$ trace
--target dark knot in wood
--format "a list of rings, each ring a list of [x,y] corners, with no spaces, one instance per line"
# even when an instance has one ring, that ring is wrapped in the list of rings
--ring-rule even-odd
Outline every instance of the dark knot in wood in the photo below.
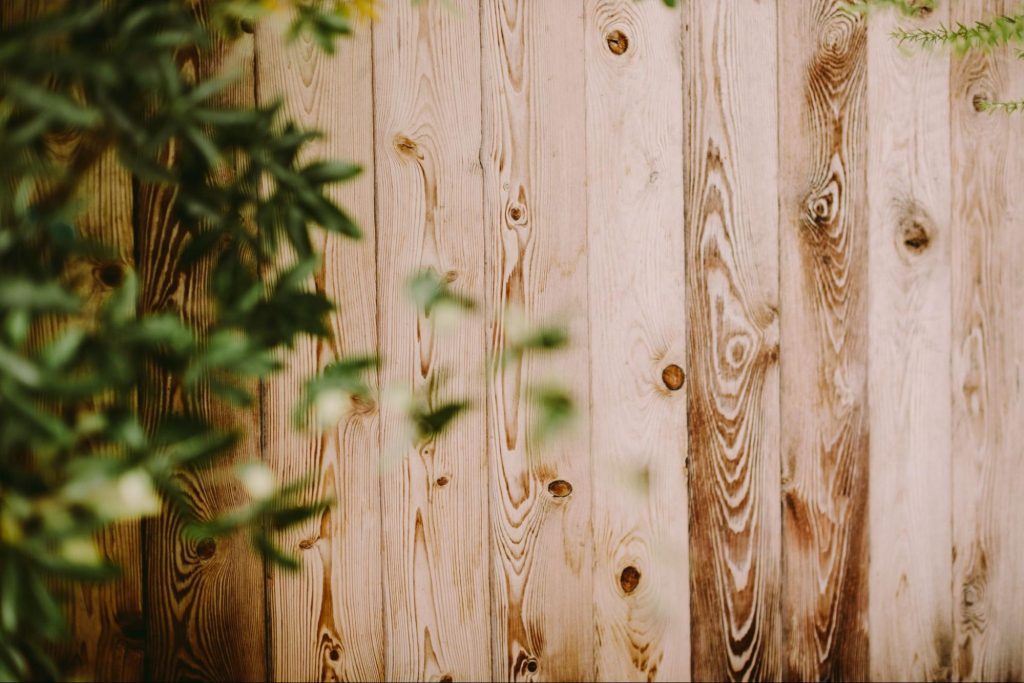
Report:
[[[627,51],[629,44],[628,37],[621,31],[616,29],[608,33],[605,37],[609,50],[616,55],[622,55]]]
[[[628,595],[633,593],[640,583],[641,575],[639,571],[635,566],[629,565],[622,570],[619,577],[619,583],[624,593]]]
[[[196,553],[199,558],[203,560],[208,560],[212,558],[216,551],[216,541],[212,538],[208,537],[200,540],[197,545],[196,549]]]
[[[663,382],[668,389],[672,391],[677,391],[682,387],[685,380],[685,375],[681,367],[675,364],[670,364],[662,370],[662,378]]]
[[[558,479],[560,480],[555,480],[549,483],[548,490],[552,496],[559,498],[563,498],[568,496],[572,493],[573,487],[568,481]]]

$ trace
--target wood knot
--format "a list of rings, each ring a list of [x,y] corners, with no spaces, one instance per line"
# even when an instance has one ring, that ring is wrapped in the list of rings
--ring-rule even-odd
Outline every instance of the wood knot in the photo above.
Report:
[[[616,55],[622,55],[627,51],[629,44],[627,36],[621,31],[616,29],[606,34],[605,39],[608,47],[611,52]]]
[[[916,220],[912,220],[905,223],[902,227],[902,237],[903,243],[909,253],[920,254],[930,245],[930,236],[922,223]]]
[[[677,391],[682,387],[685,379],[685,375],[681,367],[675,364],[670,364],[662,370],[662,380],[665,386],[671,391]]]
[[[119,630],[121,637],[129,644],[134,647],[143,647],[146,638],[146,631],[145,620],[140,612],[130,611],[123,611],[115,614],[114,618]]]
[[[525,669],[530,673],[536,673],[539,667],[537,659],[531,658],[526,661]]]
[[[439,679],[440,683],[450,683],[453,681],[453,677],[449,674],[443,674]]]
[[[447,476],[442,476],[437,478],[436,482],[437,486],[442,487],[447,486],[450,480]]]
[[[363,415],[372,414],[376,407],[376,403],[372,398],[353,394],[350,399],[353,414]]]
[[[987,106],[990,100],[990,96],[984,93],[978,93],[973,96],[972,101],[972,106],[976,112],[982,112],[987,110]]]
[[[623,592],[627,595],[632,594],[636,589],[640,583],[641,575],[639,571],[635,566],[629,565],[622,570],[619,577],[619,582]]]
[[[932,222],[922,207],[915,202],[911,201],[902,208],[900,220],[896,228],[896,240],[902,251],[911,256],[921,255],[931,244],[933,233]]]
[[[550,482],[548,485],[548,491],[553,497],[562,498],[569,496],[572,492],[573,488],[571,484],[564,480],[559,479]]]
[[[240,26],[241,30],[245,33],[250,34],[254,33],[254,24],[251,19],[245,18],[240,21]]]
[[[340,651],[336,648],[330,648],[328,655],[330,660],[337,662],[340,658]]]
[[[394,137],[394,147],[402,155],[420,158],[420,156],[417,143],[407,136],[399,134]]]
[[[199,541],[196,547],[196,553],[199,558],[203,560],[208,560],[212,558],[216,551],[216,542],[213,538],[207,537]]]
[[[300,541],[298,545],[300,549],[304,550],[308,550],[314,547],[319,539],[313,538],[310,539],[304,539]]]
[[[526,207],[522,204],[518,202],[510,202],[506,209],[506,219],[509,225],[525,225],[527,216]]]
[[[455,282],[458,278],[458,272],[455,270],[447,270],[444,275],[444,280],[446,284],[451,284]]]
[[[111,262],[102,265],[97,268],[95,272],[97,279],[105,286],[112,289],[121,285],[124,280],[124,269],[121,264],[115,262]]]

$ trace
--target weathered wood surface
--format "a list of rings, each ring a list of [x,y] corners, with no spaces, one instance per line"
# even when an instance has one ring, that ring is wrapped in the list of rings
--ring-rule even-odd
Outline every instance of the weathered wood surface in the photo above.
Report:
[[[144,524],[144,552],[146,628],[146,677],[155,680],[261,681],[266,678],[264,563],[245,535],[193,540],[184,536],[184,519],[167,508],[159,517]],[[221,468],[261,459],[259,409],[233,409],[207,391],[187,392],[166,374],[154,372],[139,394],[140,409],[146,424],[156,424],[163,415],[187,413],[225,430],[237,431],[240,438],[231,453],[217,463],[218,470],[207,468],[181,474],[179,484],[195,517],[203,521],[248,501],[238,482]],[[140,184],[137,195],[136,222],[141,311],[174,312],[200,330],[209,325],[213,314],[206,288],[213,260],[207,259],[184,271],[177,269],[174,258],[187,242],[187,230],[174,218],[172,193],[167,186]],[[230,50],[223,44],[181,55],[181,67],[187,75],[203,78],[233,68],[241,77],[219,96],[234,107],[254,105],[253,38],[247,34]]]
[[[81,674],[113,679],[376,680],[1022,680],[1024,673],[1024,516],[1019,489],[1024,415],[1018,368],[1024,351],[1024,289],[1016,265],[1024,251],[1023,119],[975,111],[976,97],[1024,97],[1024,70],[1010,51],[952,59],[941,52],[907,55],[887,35],[896,24],[969,21],[1015,7],[996,0],[945,2],[924,20],[849,16],[840,0],[684,2],[674,11],[653,0],[484,0],[379,4],[379,17],[329,58],[304,41],[283,44],[284,14],[264,19],[235,55],[244,77],[227,97],[240,104],[284,97],[287,115],[328,134],[310,153],[359,160],[367,174],[337,192],[367,233],[362,242],[323,239],[324,265],[312,282],[339,302],[331,341],[301,343],[288,357],[292,369],[264,386],[261,412],[226,413],[203,395],[185,407],[245,432],[235,460],[265,459],[282,479],[312,471],[308,496],[337,496],[335,509],[280,539],[304,560],[299,573],[269,573],[242,538],[199,543],[179,539],[180,521],[169,515],[147,524],[144,544],[129,526],[103,541],[103,550],[129,567],[125,582],[73,595],[71,663]],[[130,185],[105,159],[86,188],[95,198],[82,226],[117,244],[116,265],[128,268],[137,252],[146,310],[174,310],[199,323],[211,315],[200,285],[206,272],[170,273],[167,258],[184,240],[160,188]],[[382,394],[323,433],[295,431],[290,420],[301,377],[342,355],[376,351],[384,362],[372,383]],[[425,444],[411,440],[394,389],[424,390],[446,377],[433,400],[466,395],[474,404],[446,435]],[[452,329],[416,311],[404,292],[407,276],[429,267],[482,304]],[[530,388],[548,380],[565,383],[576,397],[581,416],[570,433],[543,445],[534,438]],[[509,307],[535,324],[562,316],[573,334],[569,350],[495,365],[515,331]],[[239,492],[202,472],[183,481],[201,517],[240,501]],[[187,399],[165,381],[143,391],[139,403],[150,421]],[[220,68],[223,54],[187,56],[184,67],[200,73]],[[107,262],[92,264],[96,302],[109,290]],[[6,19],[35,5],[23,0],[2,8]],[[55,154],[73,155],[73,141],[55,141]]]
[[[690,518],[693,672],[695,680],[768,680],[780,677],[780,627],[779,388],[778,191],[776,92],[778,73],[775,57],[776,9],[774,3],[718,2],[688,4],[684,45],[686,137],[686,241],[689,404]]]
[[[867,131],[866,100],[867,32],[864,20],[845,12],[842,0],[779,2],[779,232],[781,327],[781,389],[783,556],[782,614],[784,646],[783,677],[796,680],[864,680],[868,673],[867,597],[868,539],[867,289],[868,221],[866,174]]]
[[[489,369],[487,387],[487,457],[490,461],[491,675],[499,680],[585,680],[594,676],[594,634],[590,619],[579,619],[580,606],[590,604],[592,593],[592,552],[588,536],[591,507],[591,461],[578,456],[590,447],[585,425],[557,442],[540,444],[534,426],[536,409],[530,394],[555,377],[566,377],[578,401],[588,399],[586,131],[582,126],[565,127],[565,120],[582,120],[585,111],[583,21],[581,8],[568,3],[537,3],[530,0],[484,0],[481,7],[483,137],[480,155],[484,176],[484,224],[487,263],[484,311]],[[553,362],[534,353],[499,362],[514,339],[518,318],[536,325],[567,316],[573,345]],[[550,486],[559,480],[572,490],[567,496]]]
[[[369,23],[362,23],[354,39],[342,42],[336,55],[325,55],[308,37],[288,46],[285,37],[291,16],[281,11],[259,23],[256,29],[257,99],[262,103],[284,100],[284,116],[306,127],[324,131],[325,139],[310,146],[310,157],[350,159],[363,165],[363,175],[331,192],[357,221],[364,235],[361,241],[322,238],[317,242],[324,261],[312,284],[338,304],[331,321],[331,339],[302,341],[284,358],[289,370],[266,382],[263,394],[263,436],[265,459],[282,481],[292,481],[315,472],[307,494],[310,501],[330,496],[338,506],[286,535],[284,549],[304,558],[300,572],[272,569],[267,581],[271,676],[281,680],[371,680],[383,677],[382,591],[380,554],[366,552],[380,543],[378,460],[379,435],[376,404],[356,400],[338,425],[316,425],[313,416],[304,416],[312,429],[304,431],[295,428],[294,409],[303,380],[337,358],[376,353],[377,333],[373,142],[372,45]]]
[[[682,160],[683,156],[682,69],[678,40],[682,16],[658,3],[636,3],[629,0],[587,0],[586,9],[586,101],[590,347],[590,409],[593,498],[595,676],[602,680],[688,680],[690,675],[686,458],[686,350]]]
[[[1021,360],[1024,353],[1024,284],[1019,267],[1024,254],[1024,157],[1019,153],[1024,136],[1024,118],[988,115],[975,110],[975,98],[1013,99],[1024,93],[1024,76],[1012,50],[1002,49],[987,55],[976,54],[954,60],[951,79],[952,240],[953,535],[953,679],[971,681],[1024,680],[1024,498],[1019,493],[1024,474],[1021,440],[1024,435],[1024,394],[1021,387]],[[952,20],[968,22],[1011,8],[1012,3],[966,0],[952,5]]]
[[[870,442],[869,511],[870,562],[868,624],[871,677],[876,680],[948,680],[950,673],[952,634],[950,587],[951,482],[950,327],[950,260],[949,57],[942,51],[908,54],[888,38],[893,28],[905,22],[888,13],[878,13],[869,21],[867,78],[868,176],[868,293]],[[934,27],[948,22],[948,7],[942,6],[920,25]]]
[[[406,419],[397,406],[382,403],[380,453],[385,659],[384,676],[390,680],[487,679],[491,675],[490,636],[488,492],[485,415],[481,406],[485,340],[484,320],[472,316],[451,330],[414,308],[405,292],[408,276],[430,268],[457,291],[478,297],[484,286],[484,230],[482,217],[480,19],[478,8],[470,3],[456,9],[432,3],[390,3],[373,28],[376,186],[377,200],[377,287],[379,350],[384,362],[379,378],[383,390],[404,388],[426,393],[432,380],[440,380],[434,404],[456,397],[472,397],[476,404],[442,436],[426,441],[411,439]]]

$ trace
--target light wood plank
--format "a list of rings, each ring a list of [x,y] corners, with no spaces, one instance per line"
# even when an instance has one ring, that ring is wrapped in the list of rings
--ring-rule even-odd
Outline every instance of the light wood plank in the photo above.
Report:
[[[69,582],[56,585],[56,591],[63,596],[69,631],[69,638],[57,648],[56,657],[61,671],[70,678],[89,680],[129,681],[142,679],[144,626],[142,607],[141,525],[137,522],[123,522],[98,532],[95,539],[101,555],[121,568],[121,575],[115,580],[103,583]],[[87,324],[93,313],[102,307],[133,265],[134,232],[132,223],[133,197],[131,178],[111,151],[104,154],[85,174],[75,198],[84,203],[76,224],[79,235],[96,242],[109,252],[109,258],[81,259],[70,264],[68,274],[83,302],[83,310],[77,323]],[[0,27],[11,27],[25,20],[44,15],[60,7],[56,0],[16,0],[0,4]],[[89,153],[79,135],[66,134],[47,140],[47,149],[51,159],[63,165],[72,165],[80,155]],[[44,320],[38,335],[38,342],[53,338],[70,321]]]
[[[686,70],[686,231],[689,386],[691,591],[692,599],[694,680],[772,680],[780,677],[781,522],[779,512],[779,379],[778,198],[776,4],[731,0],[715,3],[691,3],[687,6],[684,51]]]
[[[1024,120],[1019,116],[975,112],[974,98],[1013,99],[1024,97],[1024,74],[1012,48],[954,59],[950,82],[952,131],[951,153],[954,178],[952,197],[953,382],[953,552],[954,680],[1024,680],[1024,523],[1024,501],[1019,488],[1024,478],[1024,462],[1020,451],[1024,420],[1024,392],[1021,388],[1021,359],[1024,354],[1024,287],[1019,264],[1024,254],[1024,200],[1019,189],[1024,167],[1020,151],[1024,141]],[[951,6],[951,21],[969,23],[1018,9],[1015,3],[980,0],[963,0]]]
[[[184,522],[175,512],[169,511],[145,525],[145,598],[147,626],[147,679],[161,680],[264,681],[266,676],[263,561],[244,534],[218,539],[191,540],[183,537]],[[177,312],[192,326],[200,331],[215,319],[206,286],[213,263],[208,259],[183,272],[176,267],[175,257],[187,241],[187,230],[174,219],[173,193],[165,186],[141,184],[138,192],[137,229],[142,312]],[[203,521],[248,501],[245,494],[229,472],[232,464],[260,459],[260,427],[258,409],[235,410],[204,390],[189,395],[169,376],[154,372],[149,385],[140,390],[140,410],[146,425],[153,425],[164,416],[183,413],[196,415],[218,428],[238,431],[241,438],[231,453],[218,459],[214,467],[181,473],[180,482],[194,514]],[[230,50],[219,42],[211,50],[183,55],[181,67],[189,77],[206,78],[224,69],[235,68],[241,77],[219,96],[225,104],[251,107],[254,103],[252,36],[243,36]]]
[[[630,0],[587,0],[586,6],[586,120],[587,146],[589,305],[591,330],[591,458],[593,470],[594,612],[597,646],[594,665],[598,680],[690,680],[690,632],[686,468],[686,327],[683,210],[683,73],[679,46],[682,24],[680,12],[654,2],[637,3]]]
[[[480,376],[484,365],[484,324],[474,317],[452,331],[439,330],[434,319],[418,314],[404,292],[407,278],[422,268],[434,268],[457,291],[480,298],[484,284],[484,254],[480,152],[480,28],[478,7],[469,2],[455,7],[434,3],[398,3],[389,4],[373,28],[378,270],[379,340],[384,364],[380,373],[382,390],[403,386],[423,390],[434,376],[451,374],[436,398],[470,397],[477,401],[473,411],[460,417],[448,432],[436,440],[409,446],[406,421],[397,406],[381,405],[382,471],[381,475],[382,545],[384,580],[385,677],[390,680],[486,679],[490,677],[489,540],[487,518],[487,456]]]
[[[900,48],[889,35],[896,26],[934,27],[949,20],[945,2],[926,21],[906,19],[893,12],[879,12],[870,16],[868,38],[868,133],[869,271],[870,539],[869,618],[871,675],[874,680],[949,680],[952,643],[951,601],[950,420],[950,251],[948,57],[946,51],[910,51]]]
[[[528,354],[522,359],[496,364],[489,377],[487,406],[490,470],[492,630],[492,677],[497,680],[585,680],[593,677],[593,624],[591,616],[590,467],[586,457],[589,441],[584,427],[555,442],[537,443],[532,429],[536,408],[529,399],[531,389],[551,380],[571,388],[577,402],[585,407],[588,399],[585,129],[579,124],[584,118],[583,15],[574,3],[538,3],[531,0],[485,0],[482,5],[484,224],[486,229],[488,358],[498,359],[510,343],[505,313],[510,308],[533,324],[564,317],[570,328],[571,348],[550,359]],[[559,479],[571,485],[571,496],[558,496],[548,486]]]
[[[263,424],[266,461],[284,482],[315,474],[307,493],[309,501],[329,496],[337,502],[332,509],[283,536],[285,550],[302,556],[303,566],[299,572],[273,569],[268,580],[269,626],[273,680],[378,680],[384,677],[381,579],[380,544],[378,459],[379,432],[376,405],[356,400],[347,416],[336,426],[310,424],[305,432],[294,428],[293,413],[302,383],[328,363],[343,357],[376,353],[376,277],[374,225],[372,47],[369,23],[359,22],[353,36],[338,41],[336,55],[326,55],[307,35],[289,46],[286,37],[291,15],[281,11],[258,23],[256,30],[257,79],[261,104],[280,98],[285,102],[283,116],[304,127],[324,131],[325,137],[308,148],[308,157],[354,160],[365,167],[362,177],[331,190],[331,196],[354,217],[365,235],[359,243],[336,236],[316,238],[324,264],[312,283],[338,305],[330,320],[333,338],[325,340],[303,339],[284,359],[289,369],[265,383],[263,395]]]
[[[863,680],[868,676],[867,583],[868,422],[867,417],[867,289],[866,82],[867,47],[865,21],[846,12],[843,0],[809,0],[805,2],[779,2],[780,295],[782,315],[781,334],[783,553],[784,578],[783,623],[786,654],[782,676],[796,680]]]

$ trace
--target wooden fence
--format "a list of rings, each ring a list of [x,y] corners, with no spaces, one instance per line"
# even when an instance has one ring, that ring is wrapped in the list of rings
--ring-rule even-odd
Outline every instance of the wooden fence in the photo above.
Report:
[[[285,45],[281,17],[262,21],[231,55],[189,58],[186,67],[204,74],[228,58],[244,75],[227,99],[249,104],[284,97],[290,117],[329,133],[316,152],[361,161],[365,176],[337,192],[367,232],[361,243],[327,239],[317,286],[339,301],[332,340],[299,346],[287,373],[262,387],[260,409],[227,415],[211,403],[191,408],[245,427],[238,460],[261,458],[284,478],[316,472],[309,494],[336,496],[336,508],[283,540],[304,562],[300,572],[267,571],[244,539],[185,541],[173,516],[111,532],[104,546],[127,570],[122,582],[80,591],[73,604],[74,660],[85,674],[107,679],[332,680],[866,680],[1024,680],[1024,394],[1021,363],[1024,356],[1024,118],[976,112],[977,98],[1024,96],[1024,69],[1009,52],[953,58],[941,52],[906,54],[888,36],[898,19],[884,12],[866,22],[841,11],[842,0],[688,0],[674,11],[653,0],[493,0],[417,3],[393,0],[332,58],[308,44]],[[290,417],[300,379],[341,355],[375,350],[385,359],[375,386],[424,385],[448,370],[447,393],[475,397],[474,409],[443,437],[419,448],[402,449],[403,419],[387,402],[362,404],[325,436],[294,431]],[[146,309],[177,310],[195,322],[208,316],[197,278],[166,266],[184,233],[169,217],[167,193],[117,174],[111,162],[99,170],[85,228],[120,244],[123,261],[141,272]],[[483,371],[508,340],[501,312],[520,306],[532,321],[568,316],[573,343],[568,351]],[[427,266],[482,304],[477,314],[447,333],[416,313],[403,296],[406,277]],[[528,389],[550,378],[569,384],[584,414],[572,434],[540,448],[528,435],[535,412]],[[199,472],[187,482],[197,512],[205,516],[241,500],[239,490]],[[925,25],[979,19],[1012,3],[964,0],[942,3]],[[163,393],[139,397],[149,416],[181,406],[181,392],[168,383]]]

